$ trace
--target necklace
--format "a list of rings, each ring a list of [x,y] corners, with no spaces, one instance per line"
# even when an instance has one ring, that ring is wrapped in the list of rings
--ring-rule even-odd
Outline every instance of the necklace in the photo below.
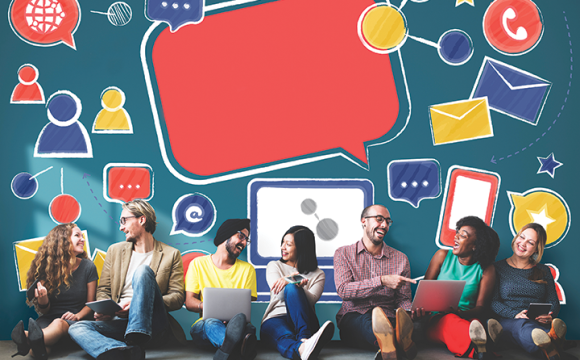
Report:
[[[510,256],[510,259],[511,265],[517,269],[525,269],[529,266],[530,266],[529,260],[527,264],[522,267],[521,268],[517,266],[512,258]]]

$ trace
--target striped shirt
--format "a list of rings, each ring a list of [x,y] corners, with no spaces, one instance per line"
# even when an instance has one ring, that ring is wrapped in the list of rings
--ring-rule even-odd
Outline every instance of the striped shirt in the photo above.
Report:
[[[383,243],[382,251],[379,255],[375,256],[368,252],[361,240],[354,244],[338,248],[334,255],[334,273],[337,292],[344,302],[336,316],[337,324],[341,325],[340,321],[346,313],[355,312],[362,314],[366,313],[379,305],[388,317],[395,318],[395,310],[400,307],[406,310],[411,310],[411,288],[409,282],[397,290],[391,289],[381,284],[381,275],[399,275],[410,278],[410,266],[407,256],[401,252],[390,247]]]

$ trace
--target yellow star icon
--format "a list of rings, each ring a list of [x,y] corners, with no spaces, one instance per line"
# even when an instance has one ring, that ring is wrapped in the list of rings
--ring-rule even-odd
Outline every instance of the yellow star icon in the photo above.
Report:
[[[460,4],[467,3],[472,6],[476,6],[474,4],[474,0],[456,0],[456,5],[455,5],[456,7],[460,5]]]

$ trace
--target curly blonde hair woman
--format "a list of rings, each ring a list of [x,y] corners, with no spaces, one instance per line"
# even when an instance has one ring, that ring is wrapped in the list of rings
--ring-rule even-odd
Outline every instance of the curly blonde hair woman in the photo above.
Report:
[[[74,223],[60,224],[52,229],[46,237],[38,250],[27,275],[27,287],[31,287],[37,279],[38,281],[35,286],[34,297],[31,301],[27,300],[28,306],[34,306],[39,316],[38,320],[29,319],[28,333],[24,331],[24,325],[21,320],[12,331],[12,339],[17,345],[18,351],[16,355],[27,355],[30,350],[36,359],[46,359],[51,349],[68,331],[70,324],[88,317],[92,312],[84,303],[95,300],[96,285],[98,277],[95,265],[88,258],[84,248],[85,240],[81,231]]]

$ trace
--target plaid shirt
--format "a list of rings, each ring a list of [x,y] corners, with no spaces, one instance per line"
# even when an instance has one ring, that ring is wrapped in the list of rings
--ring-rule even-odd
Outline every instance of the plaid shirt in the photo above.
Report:
[[[410,278],[410,266],[407,256],[401,252],[383,244],[381,254],[374,256],[368,251],[361,240],[354,244],[338,248],[334,255],[334,269],[335,283],[338,295],[343,299],[342,307],[336,315],[337,325],[346,313],[355,312],[363,314],[378,306],[382,308],[387,316],[393,318],[397,308],[401,307],[406,310],[411,310],[411,288],[408,282],[398,290],[394,290],[381,285],[380,275],[399,275]]]

